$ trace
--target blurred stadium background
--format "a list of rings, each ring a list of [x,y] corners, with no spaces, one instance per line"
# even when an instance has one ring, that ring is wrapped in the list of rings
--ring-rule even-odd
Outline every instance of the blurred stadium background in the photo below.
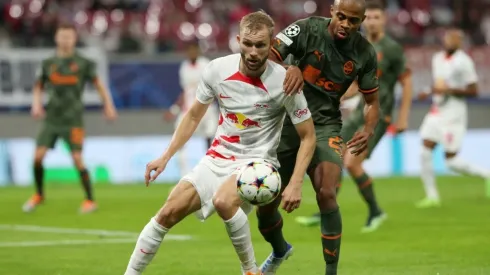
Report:
[[[330,0],[78,0],[1,0],[0,47],[0,187],[0,224],[0,264],[0,274],[121,274],[132,248],[134,235],[125,244],[100,247],[103,237],[120,236],[112,231],[107,234],[84,231],[66,233],[63,228],[99,228],[137,232],[162,203],[169,190],[169,185],[155,185],[152,190],[131,186],[113,186],[120,184],[141,183],[146,162],[160,154],[169,141],[173,130],[173,124],[163,120],[163,110],[170,107],[179,96],[178,67],[185,57],[183,52],[189,41],[198,40],[204,55],[213,58],[236,51],[235,37],[239,19],[248,12],[263,8],[276,20],[278,31],[297,19],[313,15],[329,16]],[[392,218],[379,235],[366,239],[357,234],[364,220],[364,207],[352,184],[348,184],[341,199],[343,209],[345,234],[342,274],[490,274],[488,255],[483,249],[489,246],[488,202],[483,199],[483,186],[477,179],[452,177],[445,166],[442,151],[438,151],[434,158],[436,170],[442,177],[440,181],[443,198],[448,200],[447,208],[420,213],[413,209],[413,202],[422,197],[422,186],[418,179],[420,140],[417,130],[431,102],[416,102],[415,96],[431,84],[430,62],[432,53],[439,49],[443,32],[449,26],[460,26],[466,34],[465,48],[474,58],[480,78],[480,98],[470,100],[468,132],[461,153],[463,157],[488,166],[490,127],[490,0],[385,0],[389,17],[388,33],[406,46],[407,59],[414,73],[414,100],[408,132],[397,136],[387,134],[365,167],[380,183],[378,188],[380,201]],[[92,176],[101,210],[90,218],[74,215],[82,195],[78,186],[79,178],[64,144],[60,142],[45,160],[49,202],[46,207],[29,216],[20,214],[20,206],[31,193],[32,188],[16,188],[12,186],[31,186],[34,139],[40,124],[31,119],[29,113],[35,74],[41,60],[53,53],[55,25],[61,22],[71,21],[77,26],[81,51],[97,61],[99,73],[108,85],[120,116],[116,122],[109,124],[102,119],[97,93],[89,87],[85,95],[87,139],[84,152],[85,160]],[[238,274],[234,256],[223,229],[216,219],[197,239],[217,248],[203,256],[190,245],[177,243],[171,256],[163,254],[148,274]],[[302,229],[290,222],[286,233],[293,236],[298,244],[297,266],[289,263],[283,274],[302,272],[321,274],[320,248],[316,229]],[[196,136],[187,144],[193,166],[205,153],[205,140]],[[177,163],[173,160],[159,181],[163,183],[175,183],[180,175]],[[305,191],[305,203],[301,213],[307,214],[315,209],[312,193],[309,189]],[[190,220],[176,232],[196,236],[195,227],[202,225]],[[255,236],[259,262],[269,251],[257,232]],[[186,259],[196,259],[201,265],[181,267]],[[189,257],[179,258],[178,253],[189,253]],[[442,229],[442,225],[452,226],[452,230]],[[94,244],[100,251],[92,254]],[[91,244],[82,247],[68,244]],[[212,230],[222,231],[218,237]],[[53,257],[65,259],[57,263]],[[455,205],[465,205],[465,211]],[[210,271],[201,271],[211,265]],[[312,248],[319,253],[309,253]]]

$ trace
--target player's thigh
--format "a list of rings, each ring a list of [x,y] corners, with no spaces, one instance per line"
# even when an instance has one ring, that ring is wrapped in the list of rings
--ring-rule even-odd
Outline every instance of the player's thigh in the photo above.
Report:
[[[60,131],[60,135],[63,140],[68,144],[70,149],[72,152],[81,151],[83,148],[83,144],[85,136],[85,133],[84,128],[80,127],[67,127],[61,130]]]
[[[227,175],[220,169],[213,168],[213,165],[211,165],[204,159],[203,159],[186,175],[180,180],[190,183],[196,191],[198,195],[200,203],[200,207],[195,211],[197,218],[203,221],[205,220],[215,212],[213,201],[214,196],[229,174]]]
[[[467,130],[466,129],[466,125],[462,124],[453,124],[443,128],[442,132],[443,136],[442,144],[446,153],[458,153],[462,145],[463,140]]]
[[[341,170],[342,172],[343,159],[342,154],[344,146],[342,138],[338,135],[332,136],[329,135],[317,137],[317,145],[312,162],[308,170],[308,175],[309,175],[315,190],[320,195],[326,192],[330,192],[331,191],[335,193],[335,189],[340,180]]]
[[[173,189],[169,195],[167,200],[160,210],[158,212],[156,216],[157,221],[161,224],[168,228],[170,228],[179,222],[187,216],[192,213],[200,209],[201,203],[199,195],[193,184],[183,179]]]
[[[234,173],[224,179],[213,198],[213,203],[214,207],[222,217],[225,217],[221,215],[230,216],[226,219],[233,217],[234,213],[229,213],[229,215],[225,215],[225,212],[232,208],[237,207],[241,207],[247,215],[253,210],[253,206],[249,203],[242,200],[238,194],[237,189],[237,180],[238,170]]]
[[[423,141],[424,140],[428,140],[433,142],[438,143],[442,141],[442,134],[441,127],[442,123],[440,119],[435,115],[428,113],[424,118],[420,128],[420,135]]]
[[[50,149],[54,148],[55,145],[58,137],[59,136],[59,132],[57,128],[47,124],[44,124],[41,129],[37,136],[36,141],[36,146],[39,148],[43,147],[46,148]]]

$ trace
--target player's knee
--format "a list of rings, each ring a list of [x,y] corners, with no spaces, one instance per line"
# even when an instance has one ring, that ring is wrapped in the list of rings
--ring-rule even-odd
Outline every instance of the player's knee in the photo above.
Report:
[[[155,217],[155,219],[158,223],[164,227],[169,229],[179,222],[178,212],[177,207],[171,204],[165,204],[160,210]]]
[[[232,207],[235,204],[233,199],[231,197],[222,195],[223,194],[217,194],[217,195],[213,197],[213,205],[217,212],[220,213],[221,213]]]
[[[35,152],[34,157],[34,165],[37,166],[41,166],[45,155],[45,150],[39,149],[38,148]]]
[[[335,185],[329,186],[331,185],[325,185],[321,187],[317,193],[317,200],[321,209],[333,209],[337,207],[336,194],[336,190]]]

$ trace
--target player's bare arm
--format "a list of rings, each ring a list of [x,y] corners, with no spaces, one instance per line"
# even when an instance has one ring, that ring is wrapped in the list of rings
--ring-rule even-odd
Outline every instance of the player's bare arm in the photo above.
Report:
[[[177,127],[176,131],[174,133],[170,143],[168,147],[161,157],[149,163],[146,170],[145,175],[145,182],[147,186],[150,182],[155,180],[159,175],[165,169],[166,165],[173,155],[182,148],[191,137],[197,128],[208,108],[210,104],[204,104],[200,102],[196,99],[193,104],[189,110],[184,116],[182,120]],[[151,174],[152,170],[156,172],[152,176]]]
[[[110,120],[115,120],[117,117],[117,112],[114,106],[114,104],[111,96],[107,88],[106,87],[98,77],[94,81],[94,85],[99,94],[100,97],[103,103],[104,113],[107,119]]]
[[[364,111],[364,116],[365,124],[362,130],[356,133],[352,139],[347,144],[347,148],[352,149],[351,153],[355,155],[359,155],[363,152],[368,148],[368,142],[370,137],[374,134],[374,130],[378,122],[380,109],[379,103],[378,92],[363,94],[365,102]]]
[[[33,100],[31,108],[31,114],[35,119],[39,119],[45,116],[44,108],[42,100],[42,97],[43,85],[41,81],[39,81],[34,85],[33,92]]]
[[[399,81],[402,87],[402,96],[401,101],[400,110],[396,126],[397,128],[397,133],[400,133],[404,131],[408,128],[408,120],[412,102],[412,76],[410,72],[406,72]]]
[[[282,195],[283,209],[289,213],[299,207],[301,202],[301,190],[303,183],[304,176],[313,156],[316,145],[316,136],[312,117],[294,126],[299,136],[301,141],[297,156],[293,174],[289,183]]]
[[[349,87],[345,94],[341,97],[341,101],[343,101],[353,97],[357,95],[359,91],[359,87],[356,79]]]
[[[469,85],[464,89],[446,89],[445,92],[447,94],[455,96],[464,97],[476,97],[478,94],[478,87],[477,83],[473,83]]]

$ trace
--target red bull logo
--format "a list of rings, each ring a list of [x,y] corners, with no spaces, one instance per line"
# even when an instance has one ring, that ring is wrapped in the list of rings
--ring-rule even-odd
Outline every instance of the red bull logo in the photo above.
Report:
[[[234,124],[239,129],[243,129],[251,127],[261,127],[258,121],[253,120],[246,116],[240,113],[227,113],[225,116],[226,119]]]

